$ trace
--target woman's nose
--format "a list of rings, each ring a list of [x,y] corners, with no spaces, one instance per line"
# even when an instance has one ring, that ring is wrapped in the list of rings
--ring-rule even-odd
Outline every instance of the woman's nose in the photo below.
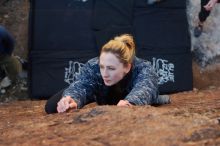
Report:
[[[103,71],[103,77],[108,77],[109,75],[107,70],[105,68]]]

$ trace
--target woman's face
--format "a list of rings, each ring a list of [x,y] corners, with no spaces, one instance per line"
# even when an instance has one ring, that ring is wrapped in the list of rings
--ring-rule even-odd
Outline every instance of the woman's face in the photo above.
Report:
[[[131,65],[124,66],[115,55],[109,52],[104,52],[102,53],[101,53],[99,62],[100,66],[100,71],[103,79],[106,86],[111,86],[119,82],[129,71],[131,67]]]

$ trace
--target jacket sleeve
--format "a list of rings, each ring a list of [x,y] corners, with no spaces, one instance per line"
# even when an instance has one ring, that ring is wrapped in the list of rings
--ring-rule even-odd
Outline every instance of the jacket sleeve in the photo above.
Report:
[[[81,108],[86,104],[94,100],[93,98],[95,91],[96,89],[97,91],[97,86],[96,73],[94,68],[88,61],[82,68],[80,71],[80,73],[76,76],[76,80],[71,84],[70,85],[63,93],[63,97],[67,96],[71,96],[76,102],[78,107],[76,108]]]
[[[144,64],[145,64],[140,70],[135,78],[133,83],[133,87],[129,94],[126,96],[125,100],[127,100],[131,103],[135,105],[143,105],[152,104],[154,101],[158,96],[158,78],[154,70],[150,64],[150,63],[145,62]]]

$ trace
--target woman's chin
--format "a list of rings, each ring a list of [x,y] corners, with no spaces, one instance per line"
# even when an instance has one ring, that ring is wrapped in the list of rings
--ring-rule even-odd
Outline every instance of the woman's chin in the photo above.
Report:
[[[110,82],[104,82],[106,86],[111,86],[114,85]]]

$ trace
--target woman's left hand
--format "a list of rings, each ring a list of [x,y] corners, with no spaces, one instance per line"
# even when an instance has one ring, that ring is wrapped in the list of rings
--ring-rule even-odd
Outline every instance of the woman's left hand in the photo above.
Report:
[[[130,101],[124,100],[120,100],[117,105],[118,106],[126,107],[133,106],[133,105],[128,102]]]

